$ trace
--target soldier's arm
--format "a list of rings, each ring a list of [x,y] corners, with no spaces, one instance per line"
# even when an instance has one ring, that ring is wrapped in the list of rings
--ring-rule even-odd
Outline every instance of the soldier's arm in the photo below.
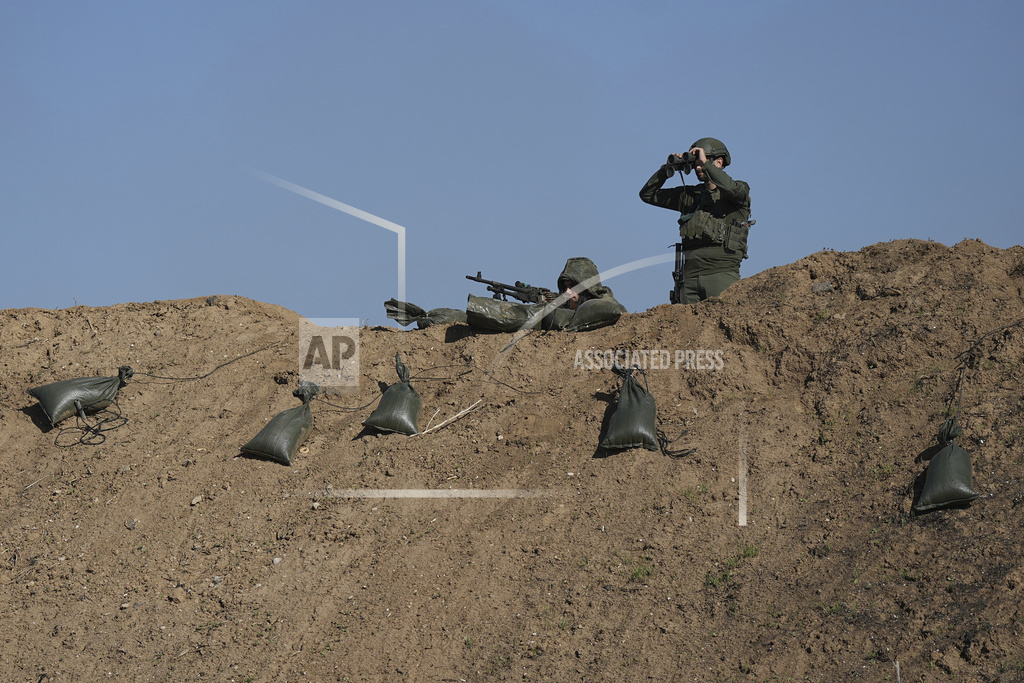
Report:
[[[642,201],[652,205],[684,212],[688,207],[688,195],[682,187],[663,189],[664,184],[670,176],[666,166],[662,166],[647,182],[640,191],[639,195]]]
[[[744,204],[748,201],[749,195],[749,187],[747,183],[732,179],[730,175],[723,170],[712,164],[709,164],[703,167],[704,173],[708,176],[708,180],[713,183],[720,189],[722,196],[737,204]]]

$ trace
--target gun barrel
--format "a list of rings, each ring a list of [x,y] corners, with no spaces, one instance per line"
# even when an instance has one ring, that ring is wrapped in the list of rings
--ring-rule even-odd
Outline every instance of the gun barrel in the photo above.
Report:
[[[525,303],[541,303],[549,299],[548,294],[554,294],[548,289],[531,286],[521,281],[516,281],[514,285],[486,279],[482,277],[482,272],[478,271],[476,276],[466,275],[467,279],[487,285],[487,290],[493,293],[495,299],[507,300],[507,296],[511,296]]]

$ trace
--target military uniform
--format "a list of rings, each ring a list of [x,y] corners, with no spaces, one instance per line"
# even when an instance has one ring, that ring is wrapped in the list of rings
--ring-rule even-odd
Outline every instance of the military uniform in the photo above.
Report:
[[[405,326],[415,321],[420,328],[444,322],[465,322],[478,328],[511,333],[523,329],[582,331],[613,325],[626,310],[614,297],[611,289],[601,283],[597,267],[589,258],[575,257],[568,260],[557,282],[559,292],[579,284],[584,284],[577,306],[572,310],[570,300],[557,307],[546,304],[527,304],[469,295],[465,312],[454,309],[436,309],[426,311],[414,305],[392,300],[385,303],[388,316]]]
[[[681,303],[696,303],[710,297],[719,295],[730,285],[739,279],[740,262],[747,256],[747,232],[749,227],[750,207],[749,187],[746,182],[734,179],[722,169],[713,164],[708,153],[709,162],[701,167],[707,180],[716,186],[714,190],[709,190],[706,182],[695,185],[664,189],[663,184],[674,174],[667,165],[658,170],[639,191],[640,198],[646,203],[680,212],[679,223],[682,249],[685,255]]]

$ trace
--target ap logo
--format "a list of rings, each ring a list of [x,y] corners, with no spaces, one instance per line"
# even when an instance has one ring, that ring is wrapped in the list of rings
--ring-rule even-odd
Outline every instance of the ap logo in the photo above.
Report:
[[[351,394],[358,393],[359,381],[358,319],[342,318],[323,318],[309,319],[300,317],[299,343],[299,380],[316,383],[323,390],[333,393]]]

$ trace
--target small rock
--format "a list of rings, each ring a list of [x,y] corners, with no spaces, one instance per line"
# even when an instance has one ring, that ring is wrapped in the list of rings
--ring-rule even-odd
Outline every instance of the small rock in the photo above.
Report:
[[[829,293],[835,291],[834,286],[831,281],[827,280],[815,283],[811,286],[812,293]]]
[[[275,566],[280,564],[282,562],[282,558],[278,557],[275,557],[272,562]]]
[[[172,590],[168,597],[169,601],[175,604],[179,604],[188,598],[185,589],[179,586]]]
[[[202,495],[198,495],[191,500],[191,505],[193,506],[197,505],[202,502],[203,498]]]

